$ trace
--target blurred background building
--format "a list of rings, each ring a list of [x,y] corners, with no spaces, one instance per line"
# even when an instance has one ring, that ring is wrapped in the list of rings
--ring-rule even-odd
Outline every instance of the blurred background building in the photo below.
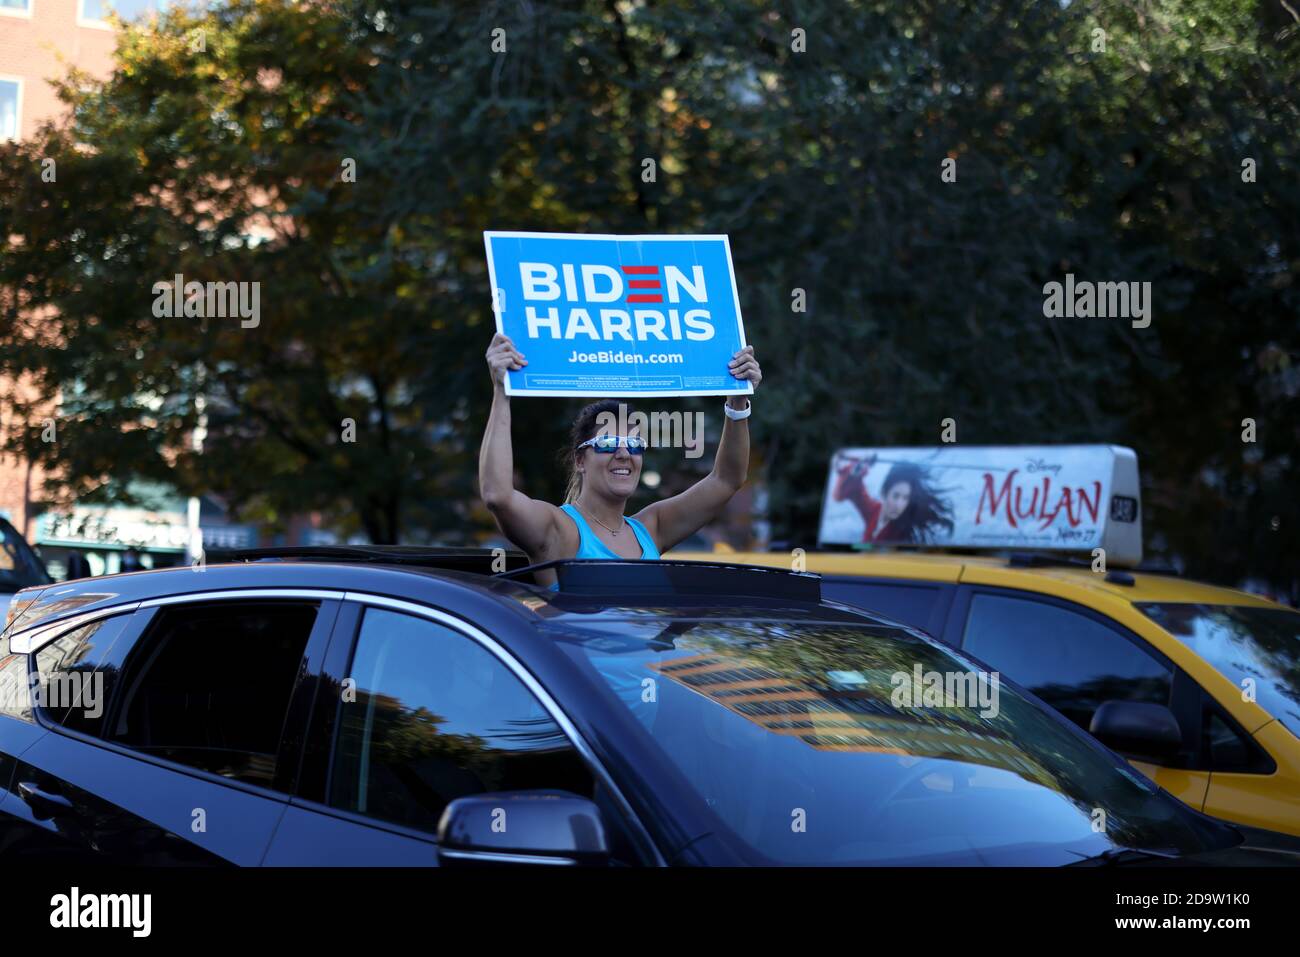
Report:
[[[0,0],[0,140],[29,139],[43,122],[59,117],[65,110],[49,80],[64,75],[71,66],[101,78],[111,72],[115,33],[102,0]],[[90,516],[41,515],[40,497],[44,474],[38,465],[0,453],[0,516],[6,517],[32,544],[39,544],[44,536],[54,536],[53,541],[83,544],[73,527],[85,524],[90,535]],[[34,399],[29,386],[22,382],[0,381],[0,395]],[[51,564],[61,564],[66,571],[67,549],[57,549],[45,559]],[[23,424],[11,421],[13,403],[7,402],[0,430]],[[125,10],[136,4],[136,0],[119,0]],[[100,557],[101,572],[110,564]],[[112,566],[121,561],[115,556]]]
[[[10,521],[36,549],[56,579],[186,563],[198,522],[204,549],[244,547],[260,544],[258,528],[229,522],[221,502],[213,496],[192,501],[167,486],[134,483],[130,491],[141,503],[136,507],[76,505],[70,508],[49,508],[41,498],[45,474],[39,465],[0,451],[0,516]],[[109,19],[113,12],[125,20],[149,15],[159,9],[158,0],[0,0],[0,140],[30,139],[43,122],[59,119],[66,111],[51,82],[75,68],[99,79],[111,74],[118,27]],[[35,399],[31,387],[22,381],[0,380],[0,431],[26,424],[14,420],[14,398]],[[272,537],[275,543],[316,539],[310,516],[290,521],[291,534]],[[53,398],[43,409],[53,416],[58,404]]]

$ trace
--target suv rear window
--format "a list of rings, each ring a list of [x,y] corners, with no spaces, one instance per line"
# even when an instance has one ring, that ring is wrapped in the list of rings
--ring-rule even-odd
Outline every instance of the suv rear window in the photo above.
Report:
[[[319,608],[314,602],[225,603],[163,610],[138,648],[132,651],[115,700],[110,704],[109,729],[104,738],[126,747],[229,778],[267,787],[272,786],[282,730],[301,662]]]

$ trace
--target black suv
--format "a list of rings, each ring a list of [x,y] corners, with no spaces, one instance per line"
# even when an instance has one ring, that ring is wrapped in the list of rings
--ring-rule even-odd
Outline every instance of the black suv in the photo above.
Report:
[[[495,576],[486,550],[341,549],[260,551],[230,563],[127,574],[29,589],[18,594],[0,644],[0,856],[43,861],[267,865],[1049,864],[1286,861],[1288,854],[1254,855],[1250,846],[1273,838],[1221,823],[1185,808],[1026,692],[915,630],[821,598],[818,577],[768,569],[670,562],[557,562],[558,591],[535,586],[519,555]],[[976,700],[928,699],[934,676],[966,685]]]

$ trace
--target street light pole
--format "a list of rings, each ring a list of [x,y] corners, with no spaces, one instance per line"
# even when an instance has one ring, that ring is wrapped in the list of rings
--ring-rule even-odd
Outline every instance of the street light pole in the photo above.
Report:
[[[187,503],[187,563],[192,567],[202,567],[204,553],[202,531],[200,524],[201,501],[197,496],[189,496]],[[198,414],[196,426],[192,434],[192,444],[194,451],[201,453],[206,433],[207,418],[205,410],[206,404],[205,398],[201,391],[195,397],[195,407]]]

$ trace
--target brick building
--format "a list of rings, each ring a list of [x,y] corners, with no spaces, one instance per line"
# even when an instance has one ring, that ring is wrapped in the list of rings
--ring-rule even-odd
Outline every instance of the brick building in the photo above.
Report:
[[[74,67],[100,77],[110,73],[115,39],[114,27],[106,21],[103,0],[0,0],[0,141],[30,138],[42,123],[59,117],[65,110],[49,80],[63,76]],[[31,537],[36,516],[35,497],[39,496],[43,475],[30,463],[0,456],[0,515],[6,515],[24,535]],[[0,398],[33,399],[31,388],[20,382],[1,382]],[[12,404],[0,420],[0,429],[11,424]]]
[[[100,77],[109,73],[115,41],[114,27],[103,18],[108,15],[105,0],[0,0],[0,139],[30,138],[41,122],[58,116],[64,110],[48,80],[65,75],[71,66]],[[138,0],[116,0],[125,15],[148,8]]]

